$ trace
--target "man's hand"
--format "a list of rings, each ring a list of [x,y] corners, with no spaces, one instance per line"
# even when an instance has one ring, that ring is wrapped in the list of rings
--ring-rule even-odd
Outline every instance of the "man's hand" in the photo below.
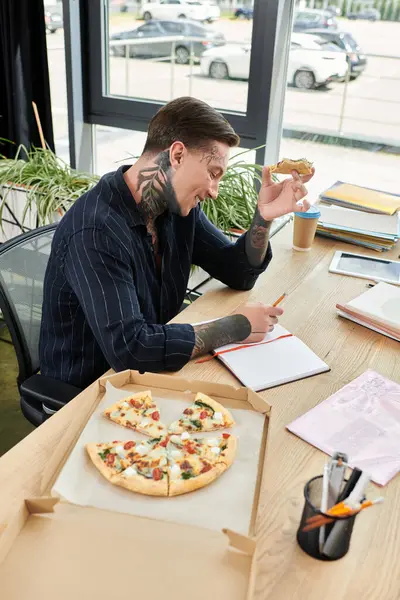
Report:
[[[310,207],[309,201],[305,200],[300,205],[296,203],[300,201],[307,195],[307,190],[304,184],[308,182],[314,175],[315,169],[312,168],[312,174],[300,176],[296,171],[292,171],[292,176],[279,183],[274,183],[269,168],[264,166],[262,174],[262,185],[259,193],[258,202],[258,209],[261,216],[265,221],[269,221],[286,214],[293,212],[306,212]]]
[[[284,312],[282,308],[265,305],[261,303],[250,303],[243,306],[243,308],[237,310],[236,314],[244,315],[250,323],[251,329],[251,333],[247,338],[242,341],[245,343],[253,343],[262,341],[267,333],[273,330],[278,321],[278,317],[281,316]]]
[[[278,307],[267,306],[260,303],[246,304],[234,314],[208,323],[200,324],[193,326],[195,334],[195,345],[192,352],[191,359],[224,345],[235,342],[244,342],[251,343],[262,341],[266,333],[273,330],[274,326],[277,322],[277,317],[283,313],[282,309]]]

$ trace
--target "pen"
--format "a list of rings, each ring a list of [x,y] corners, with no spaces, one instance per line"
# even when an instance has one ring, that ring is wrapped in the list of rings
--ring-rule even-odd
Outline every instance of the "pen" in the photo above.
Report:
[[[338,497],[337,499],[337,503],[339,503],[346,499],[353,490],[360,477],[362,473],[362,471],[356,467],[355,467],[350,477],[346,483],[341,493]]]
[[[327,462],[324,466],[322,485],[322,494],[320,508],[321,512],[325,513],[328,508],[328,497],[329,475],[329,465]],[[321,554],[324,548],[325,540],[325,525],[322,525],[319,532],[319,550]]]
[[[332,518],[320,516],[318,516],[318,520],[310,521],[310,519],[308,520],[306,525],[302,531],[307,532],[333,522],[335,519],[343,517],[350,516],[357,514],[363,510],[371,506],[382,503],[385,499],[382,497],[380,497],[370,501],[365,501],[361,504],[359,508],[352,509],[351,507],[345,508],[340,512],[337,512]]]
[[[287,295],[287,293],[283,293],[272,305],[274,307],[278,306],[281,302]]]

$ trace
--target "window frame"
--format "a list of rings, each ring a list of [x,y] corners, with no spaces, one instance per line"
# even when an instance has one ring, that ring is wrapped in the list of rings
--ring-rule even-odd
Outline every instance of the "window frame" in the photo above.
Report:
[[[103,48],[103,40],[108,39],[107,0],[81,0],[82,43],[85,50],[86,59],[83,63],[82,75],[85,122],[90,123],[146,132],[150,119],[165,102],[150,101],[107,96],[107,83],[103,76],[107,71],[109,58],[108,53],[99,52],[99,48]],[[252,37],[252,50],[248,87],[246,112],[242,113],[226,110],[222,107],[220,111],[241,137],[241,146],[251,148],[259,146],[265,143],[268,120],[277,18],[279,0],[255,0]]]

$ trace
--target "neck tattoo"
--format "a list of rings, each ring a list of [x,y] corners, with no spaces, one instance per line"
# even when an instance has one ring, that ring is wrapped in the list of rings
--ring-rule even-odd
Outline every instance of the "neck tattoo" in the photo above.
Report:
[[[168,149],[157,155],[154,161],[155,166],[144,168],[138,172],[137,189],[141,194],[141,199],[138,203],[138,207],[142,212],[145,222],[149,223],[153,222],[159,215],[168,210],[172,213],[177,214],[181,214],[172,183],[172,173]]]

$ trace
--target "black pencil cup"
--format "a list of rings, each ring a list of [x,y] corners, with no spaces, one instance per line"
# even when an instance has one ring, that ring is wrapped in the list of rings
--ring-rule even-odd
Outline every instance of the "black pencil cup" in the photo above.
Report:
[[[312,557],[320,560],[329,561],[336,560],[343,557],[348,551],[352,532],[356,516],[344,517],[336,517],[333,522],[325,525],[322,553],[320,550],[320,528],[316,528],[309,531],[302,531],[306,527],[308,518],[318,515],[330,517],[319,510],[322,491],[322,484],[323,476],[321,475],[313,478],[307,482],[304,488],[304,493],[305,501],[301,521],[297,533],[297,540],[302,550]]]

